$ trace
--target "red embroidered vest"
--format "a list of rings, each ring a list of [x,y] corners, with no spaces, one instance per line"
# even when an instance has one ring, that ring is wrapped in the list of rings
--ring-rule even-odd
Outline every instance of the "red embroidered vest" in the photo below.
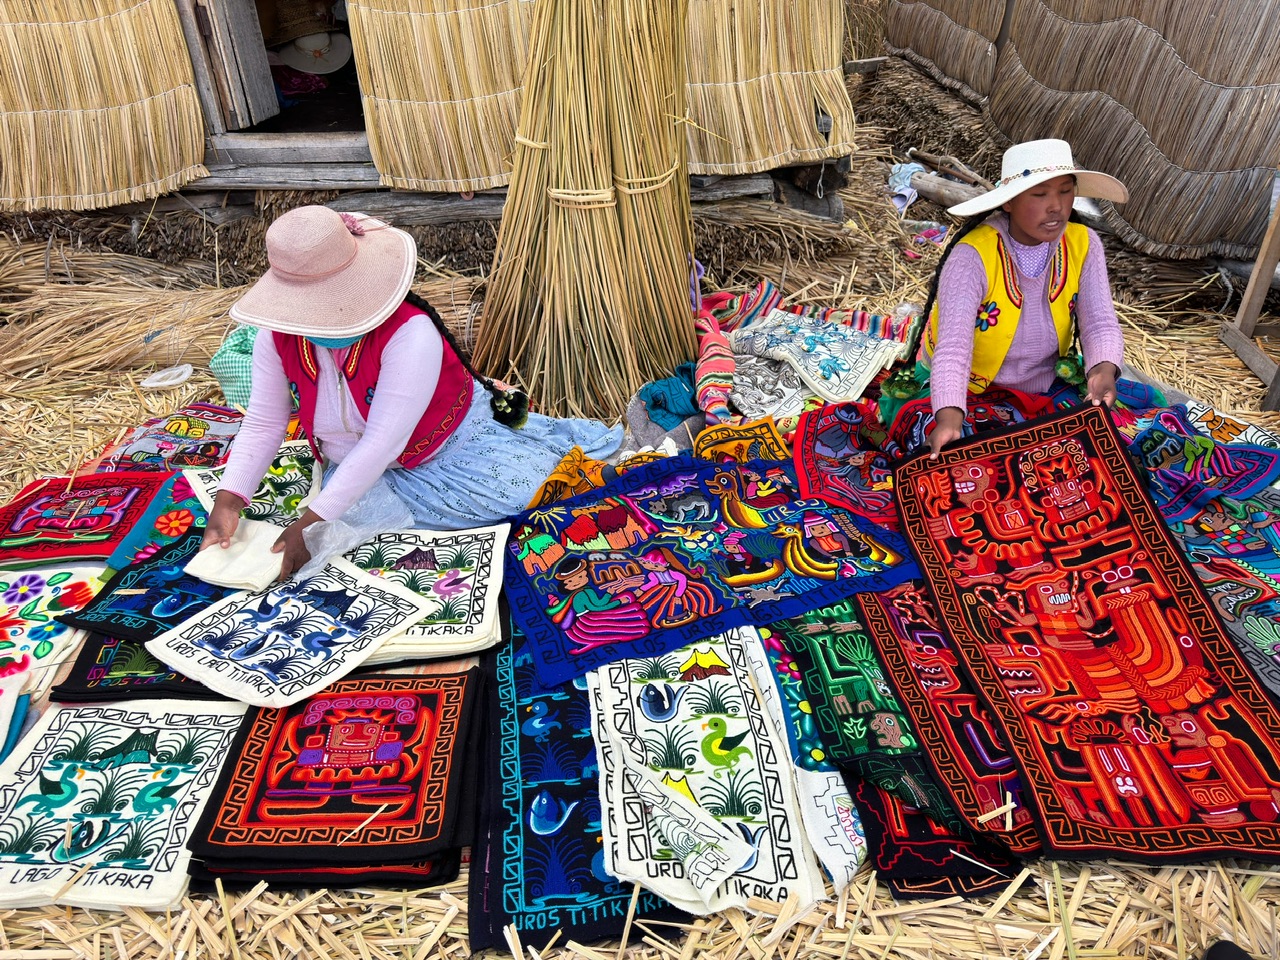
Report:
[[[449,343],[445,340],[439,379],[428,407],[416,426],[404,451],[396,460],[402,467],[411,468],[427,460],[458,427],[468,411],[473,395],[474,381]],[[423,312],[406,302],[401,304],[387,320],[363,336],[350,347],[340,370],[358,410],[367,422],[380,371],[383,350],[397,330],[408,320]],[[288,378],[295,408],[314,450],[320,455],[313,436],[319,371],[314,345],[304,337],[273,332],[273,341]]]

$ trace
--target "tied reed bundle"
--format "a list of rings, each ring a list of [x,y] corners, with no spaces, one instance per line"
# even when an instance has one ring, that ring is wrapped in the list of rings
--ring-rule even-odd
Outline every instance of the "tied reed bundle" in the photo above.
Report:
[[[510,177],[509,157],[520,111],[522,77],[527,59],[532,0],[349,0],[347,7],[371,153],[384,185],[410,190],[463,192],[507,184]]]
[[[854,150],[855,119],[844,84],[842,46],[843,0],[689,0],[689,143],[691,172],[707,174],[743,174],[848,155]]]
[[[0,5],[0,49],[6,68],[0,72],[0,143],[5,144],[0,170],[0,209],[17,210],[93,208],[152,198],[208,173],[203,165],[204,127],[190,60],[175,5],[169,0],[63,0],[55,5],[39,0],[8,0]]]
[[[499,236],[485,314],[474,358],[482,370],[525,384],[543,412],[614,419],[639,386],[692,356],[694,345],[688,287],[692,247],[688,193],[678,143],[679,60],[669,55],[680,47],[682,2],[630,0],[604,4],[590,0],[541,0],[535,10],[534,31],[511,190]]]

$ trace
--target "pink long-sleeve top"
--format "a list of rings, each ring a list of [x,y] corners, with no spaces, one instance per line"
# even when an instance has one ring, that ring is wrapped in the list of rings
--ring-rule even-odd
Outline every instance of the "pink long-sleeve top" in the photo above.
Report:
[[[315,348],[319,370],[314,436],[325,462],[339,465],[309,507],[322,519],[337,519],[389,469],[396,465],[435,392],[443,360],[443,339],[429,318],[420,314],[406,321],[386,343],[368,421],[359,412],[339,369],[347,349]],[[286,375],[270,331],[260,330],[254,342],[251,399],[219,487],[249,501],[263,478],[286,433],[291,412],[291,399]]]
[[[987,277],[980,253],[970,245],[956,244],[943,267],[938,287],[939,323],[937,348],[932,358],[931,400],[934,413],[949,406],[965,409],[974,343],[974,322],[987,288]],[[999,230],[1016,263],[1024,301],[1014,339],[995,380],[995,384],[1033,394],[1046,392],[1055,378],[1054,367],[1059,355],[1058,342],[1046,291],[1047,269],[1055,244],[1022,245],[1010,236],[1007,215],[1001,213],[987,221]],[[1113,306],[1103,246],[1095,231],[1089,229],[1089,249],[1083,264],[1076,309],[1086,372],[1100,362],[1109,361],[1119,370],[1123,361],[1123,335]]]

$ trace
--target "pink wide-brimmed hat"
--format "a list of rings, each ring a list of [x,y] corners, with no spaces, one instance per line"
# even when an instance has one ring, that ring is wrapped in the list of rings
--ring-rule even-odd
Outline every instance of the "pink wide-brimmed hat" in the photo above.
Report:
[[[342,214],[322,206],[303,206],[278,217],[265,234],[269,270],[229,311],[236,321],[288,334],[337,338],[362,335],[378,326],[396,310],[408,293],[416,266],[416,243],[409,234],[363,214]]]

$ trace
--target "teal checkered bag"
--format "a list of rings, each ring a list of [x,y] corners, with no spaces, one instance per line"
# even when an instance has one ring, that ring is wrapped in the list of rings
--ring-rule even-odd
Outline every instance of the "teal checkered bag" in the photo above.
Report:
[[[243,410],[248,406],[252,377],[252,360],[254,343],[257,333],[257,327],[242,324],[228,335],[210,361],[210,369],[219,382],[227,402]]]

